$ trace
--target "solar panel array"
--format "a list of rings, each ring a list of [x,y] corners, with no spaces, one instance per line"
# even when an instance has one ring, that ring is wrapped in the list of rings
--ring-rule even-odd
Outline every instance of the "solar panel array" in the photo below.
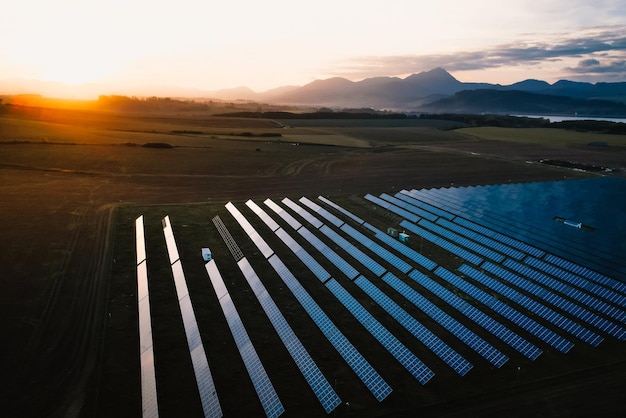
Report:
[[[144,231],[144,218],[141,216],[135,220],[136,238],[137,285],[138,289],[137,295],[138,307],[141,380],[142,416],[146,418],[158,417],[158,405],[152,332],[148,283],[146,253]]]
[[[284,412],[284,408],[254,347],[232,300],[217,266],[214,259],[205,264],[205,266],[221,307],[238,349],[266,415],[269,417],[278,417]]]
[[[182,267],[181,261],[180,261],[172,227],[168,215],[162,221],[164,234],[173,275],[187,341],[197,385],[199,392],[203,410],[205,417],[222,417],[222,410],[217,395],[204,348],[200,335]]]
[[[328,291],[365,330],[421,384],[426,384],[444,364],[461,376],[487,362],[498,369],[509,362],[509,354],[535,361],[547,346],[565,355],[575,346],[570,336],[597,348],[607,335],[626,342],[626,284],[549,252],[551,244],[544,248],[508,235],[504,216],[488,212],[484,224],[479,216],[466,216],[461,207],[446,192],[403,190],[397,194],[365,195],[363,200],[351,199],[350,205],[373,214],[370,223],[329,199],[318,195],[317,202],[307,198],[262,201],[271,214],[251,200],[245,202],[247,213],[257,215],[252,222],[230,201],[225,207],[258,250],[247,258],[218,215],[212,219],[271,324],[327,414],[343,402],[289,324],[289,312],[281,309],[253,267],[257,260],[270,265],[276,274],[266,279],[280,278],[311,320],[378,402],[387,398],[393,389],[348,339],[353,331],[344,333],[299,281],[302,266],[318,279],[303,284]],[[169,217],[162,219],[167,250],[197,384],[205,416],[221,416],[222,412],[212,379]],[[213,259],[205,266],[229,326],[266,415],[279,416],[285,410],[255,350]],[[155,370],[151,339],[146,260],[142,218],[136,220],[138,296],[141,358],[143,416],[158,416]],[[419,242],[404,243],[377,228],[390,222],[462,259],[450,271],[421,253]],[[416,354],[425,347],[438,357],[432,365],[424,363]],[[287,266],[278,255],[289,249],[293,254]],[[472,350],[455,351],[453,342],[461,342]],[[252,224],[261,221],[268,228],[257,231]],[[460,352],[478,360],[473,366]],[[424,323],[419,319],[422,313],[428,317]],[[275,249],[267,242],[279,242]],[[415,337],[410,346],[406,337]]]
[[[237,262],[239,267],[277,333],[306,380],[327,413],[332,412],[341,402],[340,398],[320,370],[290,326],[274,301],[267,291],[254,270],[245,257]]]

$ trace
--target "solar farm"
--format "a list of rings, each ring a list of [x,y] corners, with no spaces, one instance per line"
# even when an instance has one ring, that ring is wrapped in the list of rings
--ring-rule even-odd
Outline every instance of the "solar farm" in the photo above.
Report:
[[[443,189],[425,189],[347,197],[303,196],[198,206],[192,212],[166,207],[125,210],[125,226],[134,230],[136,260],[124,264],[129,282],[136,281],[123,300],[138,312],[137,327],[124,334],[127,340],[137,339],[135,366],[124,375],[135,375],[116,393],[127,401],[114,410],[121,415],[164,416],[387,416],[454,416],[471,411],[478,415],[518,415],[523,410],[541,410],[550,404],[533,392],[547,386],[562,386],[564,381],[594,379],[592,370],[623,365],[626,334],[626,283],[567,258],[567,247],[559,255],[520,239],[514,228],[485,207],[465,208]],[[202,260],[200,248],[211,248],[211,261]],[[619,405],[604,405],[606,413]],[[565,416],[582,411],[564,410]]]

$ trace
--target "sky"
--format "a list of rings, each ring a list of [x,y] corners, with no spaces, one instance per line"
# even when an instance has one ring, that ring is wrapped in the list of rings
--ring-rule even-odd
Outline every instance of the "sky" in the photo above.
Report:
[[[459,80],[508,84],[531,78],[553,82],[563,79],[582,81],[626,81],[626,2],[622,0],[547,0],[541,1],[463,0],[440,0],[426,3],[413,0],[318,0],[314,1],[272,0],[257,1],[172,0],[19,0],[5,4],[0,15],[0,93],[15,94],[10,86],[24,86],[23,80],[36,80],[62,83],[74,86],[74,93],[93,91],[93,85],[99,86],[101,94],[124,93],[167,86],[210,91],[245,86],[259,92],[282,86],[306,84],[315,80],[339,76],[355,81],[374,76],[406,76],[439,67],[444,68]]]

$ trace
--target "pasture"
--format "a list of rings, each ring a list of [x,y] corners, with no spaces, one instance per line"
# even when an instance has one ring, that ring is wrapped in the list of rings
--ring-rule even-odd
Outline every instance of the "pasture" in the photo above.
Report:
[[[136,352],[132,307],[132,270],[127,269],[128,257],[132,259],[133,237],[129,222],[140,212],[150,220],[147,238],[161,234],[159,218],[167,212],[175,224],[175,233],[185,229],[180,239],[187,258],[195,259],[199,243],[220,241],[210,223],[210,213],[221,213],[225,201],[324,195],[335,196],[347,204],[352,196],[414,188],[535,181],[585,177],[589,174],[525,162],[534,157],[568,159],[572,157],[593,164],[615,165],[626,160],[618,146],[599,151],[553,144],[517,144],[505,138],[485,141],[458,131],[442,131],[431,128],[370,128],[355,120],[350,127],[295,127],[286,129],[268,120],[180,116],[152,116],[5,107],[0,114],[0,233],[5,244],[0,252],[1,283],[0,302],[4,345],[1,349],[2,402],[9,415],[40,416],[58,413],[68,416],[90,415],[100,409],[102,416],[132,415],[137,412],[118,410],[118,386],[136,394]],[[438,393],[423,397],[435,416],[442,402],[453,410],[457,402]],[[158,333],[178,332],[168,328],[171,301],[159,309]],[[146,148],[140,145],[161,142],[173,145],[171,149]],[[174,376],[177,365],[174,359],[162,372]],[[196,265],[192,280],[207,282]],[[218,244],[216,257],[227,261],[228,255]],[[168,283],[163,282],[162,298],[169,299]],[[163,349],[180,350],[182,339]],[[182,407],[175,395],[167,408]],[[415,383],[401,380],[410,389],[398,393],[410,394]],[[283,137],[261,137],[262,133],[280,133]],[[162,245],[148,250],[157,258]],[[211,294],[205,289],[199,293],[208,302]],[[509,381],[511,376],[503,373],[499,381]],[[116,340],[129,350],[110,345]],[[134,395],[129,405],[138,405]],[[521,391],[533,388],[530,382]]]

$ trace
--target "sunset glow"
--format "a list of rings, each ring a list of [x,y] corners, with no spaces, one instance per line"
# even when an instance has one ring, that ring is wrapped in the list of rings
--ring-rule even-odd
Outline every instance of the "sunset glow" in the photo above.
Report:
[[[562,79],[597,81],[624,81],[626,73],[626,9],[622,1],[519,1],[512,4],[489,0],[462,2],[447,0],[424,4],[408,0],[372,1],[320,1],[313,3],[296,3],[284,0],[230,2],[114,0],[100,3],[65,0],[50,2],[42,0],[26,0],[11,3],[0,16],[0,93],[19,94],[17,78],[70,84],[97,83],[99,87],[82,87],[85,94],[128,92],[167,86],[208,91],[245,85],[257,91],[288,85],[302,85],[317,79],[341,76],[354,80],[375,76],[402,76],[439,67],[445,68],[462,81],[481,81],[506,84],[528,78],[537,78],[552,82]]]

